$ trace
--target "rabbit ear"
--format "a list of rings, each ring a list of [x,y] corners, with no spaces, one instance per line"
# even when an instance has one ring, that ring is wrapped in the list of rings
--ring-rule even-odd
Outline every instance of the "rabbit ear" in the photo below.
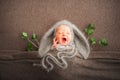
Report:
[[[76,46],[77,50],[80,54],[82,57],[82,58],[87,59],[90,53],[90,46],[88,41],[81,31],[73,24],[73,28],[72,26],[74,34],[74,42]]]
[[[53,26],[52,28],[47,31],[49,32],[46,32],[44,36],[42,38],[40,42],[39,53],[40,57],[42,57],[46,55],[47,55],[48,51],[51,49],[53,36],[54,36],[54,30],[55,28]]]

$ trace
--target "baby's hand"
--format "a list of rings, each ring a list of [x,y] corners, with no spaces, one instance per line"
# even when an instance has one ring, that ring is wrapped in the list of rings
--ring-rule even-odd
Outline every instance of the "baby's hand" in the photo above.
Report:
[[[53,42],[52,49],[56,48],[56,47],[58,43],[58,41],[56,37],[53,39]]]

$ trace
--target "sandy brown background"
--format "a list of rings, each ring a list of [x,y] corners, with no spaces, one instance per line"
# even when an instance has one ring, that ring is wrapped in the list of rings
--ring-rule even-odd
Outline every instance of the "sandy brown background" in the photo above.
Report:
[[[120,80],[120,26],[120,0],[0,0],[0,76],[0,80]],[[34,67],[33,68],[32,63],[37,62],[39,62],[36,58],[28,60],[26,60],[26,57],[33,57],[34,52],[32,52],[32,55],[27,52],[25,52],[25,48],[27,43],[28,42],[21,39],[21,34],[23,31],[28,32],[31,36],[32,32],[38,34],[38,38],[40,41],[40,39],[46,31],[50,28],[58,21],[65,19],[70,21],[76,25],[80,30],[84,32],[84,30],[91,21],[95,24],[96,30],[93,36],[97,38],[98,40],[104,38],[108,40],[109,45],[106,47],[102,47],[97,45],[93,47],[93,53],[92,51],[88,60],[82,60],[78,58],[72,59],[69,61],[69,65],[68,69],[64,70],[63,70],[56,68],[52,71],[48,73],[44,70],[38,67]],[[19,56],[19,55],[16,57],[15,55],[7,57],[7,55],[16,54],[18,53],[27,55],[24,58],[24,56],[23,55]]]

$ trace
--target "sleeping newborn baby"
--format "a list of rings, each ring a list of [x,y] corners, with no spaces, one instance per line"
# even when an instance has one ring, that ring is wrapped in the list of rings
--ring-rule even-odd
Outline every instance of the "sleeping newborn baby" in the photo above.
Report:
[[[64,21],[60,21],[55,24],[52,28],[48,30],[42,38],[40,44],[39,51],[39,55],[42,59],[42,62],[41,63],[44,69],[46,69],[48,71],[52,70],[54,67],[53,63],[54,63],[60,67],[60,68],[65,69],[66,69],[68,65],[66,59],[66,58],[70,58],[69,59],[73,57],[78,53],[80,54],[81,58],[87,59],[88,56],[90,52],[90,49],[88,41],[79,29],[73,24],[66,20],[62,20]],[[49,52],[53,50],[57,50],[56,55],[56,56]]]

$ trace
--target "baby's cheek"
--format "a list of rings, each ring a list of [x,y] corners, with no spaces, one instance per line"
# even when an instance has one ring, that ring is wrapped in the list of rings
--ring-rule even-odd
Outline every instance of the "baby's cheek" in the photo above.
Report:
[[[72,38],[72,36],[69,36],[68,39],[71,40]]]
[[[60,42],[60,41],[62,37],[60,36],[57,37],[58,42]]]

